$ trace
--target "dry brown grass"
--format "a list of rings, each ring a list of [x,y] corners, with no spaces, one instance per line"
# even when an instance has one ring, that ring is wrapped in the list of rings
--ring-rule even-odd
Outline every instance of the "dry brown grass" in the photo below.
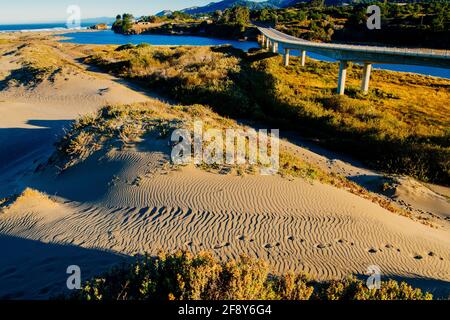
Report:
[[[371,88],[369,95],[362,95],[359,90],[362,67],[355,65],[350,66],[347,95],[341,98],[335,94],[338,65],[309,60],[306,67],[301,67],[297,58],[292,58],[292,64],[286,69],[282,64],[281,58],[262,52],[245,55],[226,48],[198,48],[190,47],[176,48],[134,47],[117,51],[116,47],[104,46],[99,48],[85,61],[97,64],[124,77],[138,80],[155,89],[163,88],[163,92],[184,103],[198,103],[209,105],[220,114],[238,118],[245,117],[261,120],[285,129],[299,129],[303,134],[320,138],[323,143],[333,148],[353,154],[374,167],[389,173],[410,175],[421,180],[446,184],[450,183],[450,119],[449,115],[450,80],[417,75],[375,70],[372,77]]]

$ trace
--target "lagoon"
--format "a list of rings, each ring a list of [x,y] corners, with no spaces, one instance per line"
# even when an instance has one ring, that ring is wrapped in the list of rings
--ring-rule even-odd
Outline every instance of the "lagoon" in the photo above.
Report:
[[[258,42],[229,40],[205,37],[198,36],[168,35],[156,35],[152,34],[140,35],[127,35],[117,34],[110,30],[103,31],[83,32],[75,32],[60,34],[68,39],[61,40],[61,42],[67,42],[79,44],[104,44],[121,45],[130,43],[135,45],[143,43],[148,43],[154,45],[158,45],[179,46],[183,45],[188,46],[207,46],[232,45],[233,47],[247,51],[251,48],[259,47]],[[384,64],[375,64],[373,68],[395,71],[408,72],[450,79],[450,69],[438,68],[419,66]],[[308,53],[308,57],[323,61],[334,62],[334,60],[314,53]],[[298,54],[294,51],[292,53],[294,56]],[[280,46],[280,53],[284,50]]]

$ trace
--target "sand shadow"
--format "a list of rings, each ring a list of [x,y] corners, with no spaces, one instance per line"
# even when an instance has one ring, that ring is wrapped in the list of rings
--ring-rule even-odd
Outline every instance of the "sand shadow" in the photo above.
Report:
[[[46,148],[52,148],[53,145],[63,133],[63,129],[69,127],[72,121],[68,120],[30,120],[25,124],[34,126],[36,128],[0,128],[0,169],[5,169],[13,166],[17,164],[17,162]]]
[[[62,294],[69,294],[66,284],[67,279],[69,275],[66,273],[68,266],[75,265],[79,266],[81,270],[81,278],[82,282],[109,270],[114,266],[131,261],[131,257],[101,250],[87,249],[68,244],[52,244],[0,234],[0,247],[2,251],[0,258],[0,300],[44,300]]]

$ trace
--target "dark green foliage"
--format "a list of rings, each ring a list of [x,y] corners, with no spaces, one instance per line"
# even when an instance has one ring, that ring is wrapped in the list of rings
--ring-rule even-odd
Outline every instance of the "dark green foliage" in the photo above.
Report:
[[[119,33],[127,33],[132,27],[134,22],[134,18],[132,14],[124,13],[122,16],[118,15],[115,22],[113,23],[112,28],[113,31]]]
[[[394,281],[383,282],[380,290],[369,290],[362,281],[352,278],[336,281],[317,283],[304,274],[289,273],[282,275],[276,275],[270,274],[268,265],[263,261],[243,256],[236,261],[218,262],[211,254],[205,253],[194,256],[187,252],[181,251],[174,254],[161,254],[157,257],[144,256],[132,264],[120,266],[101,276],[85,283],[81,290],[68,298],[72,299],[94,301],[135,300],[307,300],[311,299],[338,300],[431,300],[432,296],[412,287],[407,284]]]

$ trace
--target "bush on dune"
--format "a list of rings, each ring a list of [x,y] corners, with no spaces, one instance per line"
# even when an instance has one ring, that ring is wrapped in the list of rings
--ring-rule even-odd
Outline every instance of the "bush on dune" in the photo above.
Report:
[[[236,260],[225,262],[219,262],[209,253],[201,253],[195,256],[185,250],[172,254],[161,253],[156,257],[144,256],[134,263],[118,267],[103,275],[85,283],[80,291],[67,298],[71,299],[92,301],[133,300],[307,300],[312,299],[335,300],[431,300],[432,296],[412,287],[405,283],[399,283],[391,280],[383,283],[380,290],[371,290],[366,287],[363,282],[352,277],[344,280],[319,283],[311,280],[307,275],[290,273],[279,275],[271,274],[269,266],[263,261],[243,256]]]
[[[227,47],[212,48],[196,47],[169,48],[147,47],[116,51],[109,47],[85,60],[99,65],[122,76],[137,80],[154,89],[158,89],[183,103],[190,104],[198,103],[210,106],[220,114],[237,118],[247,118],[261,120],[284,129],[297,129],[304,135],[316,138],[329,147],[355,155],[374,167],[389,173],[410,175],[421,180],[446,184],[450,184],[450,144],[448,132],[449,123],[447,102],[449,81],[441,79],[376,70],[372,76],[372,88],[368,95],[362,95],[358,89],[361,76],[361,67],[352,65],[349,71],[347,96],[339,97],[334,94],[338,65],[310,60],[305,67],[301,67],[297,59],[293,57],[289,68],[282,67],[281,58],[262,51],[246,54]]]

